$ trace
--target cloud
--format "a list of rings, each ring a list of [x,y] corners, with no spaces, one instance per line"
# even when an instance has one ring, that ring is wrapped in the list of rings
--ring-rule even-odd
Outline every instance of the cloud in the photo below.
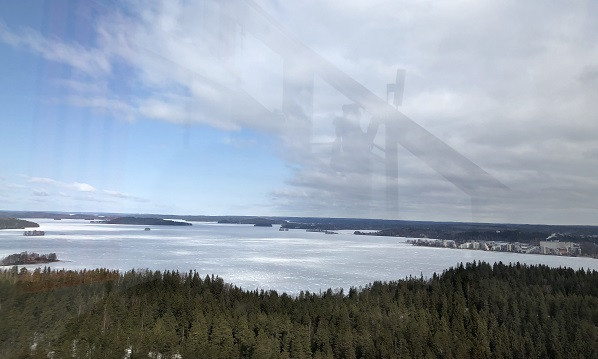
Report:
[[[327,1],[275,2],[263,0],[258,3],[293,35],[383,99],[387,83],[393,82],[397,66],[407,70],[402,112],[512,189],[509,193],[499,195],[485,190],[474,200],[485,205],[472,209],[487,220],[571,222],[595,222],[598,168],[594,154],[598,151],[598,24],[595,3],[567,4],[555,1],[503,2],[479,1],[435,2],[379,0],[367,5],[358,1]],[[133,2],[103,14],[93,26],[96,33],[95,48],[44,36],[29,29],[13,30],[0,23],[0,41],[70,66],[86,76],[67,84],[76,94],[64,100],[126,119],[151,119],[177,124],[203,124],[230,131],[248,128],[279,138],[282,155],[294,172],[282,188],[273,188],[271,194],[277,209],[295,214],[323,213],[350,216],[357,213],[394,218],[404,214],[387,211],[386,202],[387,177],[384,165],[385,128],[381,126],[368,146],[362,135],[374,119],[372,113],[363,112],[361,119],[343,129],[334,120],[342,115],[341,105],[352,102],[316,75],[313,123],[304,121],[301,101],[281,106],[283,59],[253,36],[250,22],[220,30],[219,2],[156,1],[142,4]],[[399,176],[393,185],[398,187],[400,205],[410,218],[438,217],[467,219],[473,210],[464,203],[473,200],[420,160],[429,144],[421,138],[407,138],[418,145],[411,152],[398,148]],[[304,82],[312,61],[286,54],[287,91],[295,91],[296,99],[306,96]],[[94,83],[106,84],[116,79],[112,72],[117,62],[131,68],[129,80],[142,89],[125,99]],[[449,163],[455,158],[446,153],[433,153],[435,163]],[[451,176],[465,183],[467,174],[453,169]],[[128,195],[99,191],[98,195],[126,199]],[[401,135],[409,137],[408,128],[402,128]]]
[[[22,48],[39,55],[48,60],[64,63],[83,73],[94,76],[99,76],[110,72],[111,68],[109,56],[111,56],[100,49],[87,48],[75,43],[68,43],[57,38],[47,38],[30,29],[25,29],[18,32],[11,31],[7,26],[0,22],[0,42],[16,47]]]
[[[94,202],[101,203],[105,203],[114,202],[114,200],[106,198],[96,196],[88,194],[82,194],[84,195],[79,194],[72,197],[74,201]]]
[[[32,177],[27,181],[30,183],[50,184],[51,185],[64,185],[64,183],[62,183],[53,179],[44,177]]]
[[[104,190],[103,192],[111,196],[119,198],[130,198],[130,196],[124,193],[116,191],[108,190]]]
[[[407,69],[407,80],[402,111],[508,185],[513,190],[502,199],[485,192],[484,199],[496,201],[484,209],[475,208],[478,213],[488,220],[576,221],[594,223],[592,205],[597,198],[596,186],[592,179],[598,175],[592,156],[598,142],[594,135],[598,131],[596,91],[589,90],[598,85],[593,76],[598,60],[595,18],[582,6],[568,7],[554,2],[547,8],[537,2],[525,3],[443,3],[385,2],[367,8],[331,2],[321,7],[310,21],[305,16],[314,3],[304,2],[281,6],[282,14],[294,14],[290,25],[299,24],[294,30],[314,47],[373,89],[391,80],[392,68],[399,65]],[[290,181],[287,190],[276,192],[278,199],[301,195],[317,207],[330,208],[320,198],[334,199],[345,207],[344,214],[360,210],[360,202],[346,199],[369,193],[376,182],[350,179],[357,188],[346,188],[338,174],[307,165]],[[423,178],[443,182],[431,171],[413,171],[415,157],[399,156],[399,202],[418,203],[417,199],[439,207],[444,202],[453,201],[454,211],[446,210],[448,220],[457,213],[466,214],[461,207],[463,202],[450,186],[430,194],[426,189],[433,185],[426,181],[423,189],[417,182]],[[373,175],[362,160],[348,164],[354,172]],[[384,208],[372,198],[370,202],[384,214]],[[288,199],[279,208],[294,202]]]
[[[111,190],[103,190],[102,192],[107,195],[116,198],[132,200],[138,202],[147,202],[147,200],[146,199],[135,196],[125,193],[117,191]]]
[[[64,200],[69,199],[77,201],[98,202],[102,203],[113,202],[130,202],[145,203],[149,202],[147,199],[126,193],[112,190],[99,189],[90,184],[82,182],[65,182],[46,177],[33,177],[23,176],[27,183],[46,188],[32,188],[33,195],[39,197],[51,197],[54,193]],[[28,187],[25,185],[13,185],[14,188],[23,189]]]
[[[106,113],[115,118],[128,121],[132,121],[135,119],[136,109],[135,107],[127,102],[114,98],[106,97],[101,95],[83,96],[76,95],[74,96],[70,96],[63,100],[67,103],[74,106],[89,108],[95,111]],[[84,91],[84,89],[80,89],[79,91]]]
[[[76,190],[82,192],[93,192],[97,190],[92,186],[86,183],[73,182],[70,186]]]
[[[36,196],[45,197],[49,196],[48,192],[41,190],[33,190],[33,195]]]
[[[10,183],[6,185],[7,188],[12,189],[22,189],[26,188],[26,186],[18,184]]]
[[[29,183],[39,184],[43,184],[82,192],[93,192],[97,190],[91,185],[86,183],[74,182],[70,183],[58,181],[57,180],[45,177],[30,177],[28,180]]]
[[[59,78],[53,82],[58,86],[67,89],[75,93],[80,94],[89,94],[108,93],[108,86],[107,81],[103,81],[99,79],[92,82],[75,79],[72,78],[68,79]]]

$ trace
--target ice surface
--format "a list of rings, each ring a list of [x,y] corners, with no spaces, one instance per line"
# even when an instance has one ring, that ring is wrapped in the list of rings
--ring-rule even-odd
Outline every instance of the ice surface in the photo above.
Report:
[[[516,262],[598,270],[598,260],[580,257],[564,257],[423,247],[408,245],[405,238],[365,236],[352,235],[353,231],[341,231],[336,235],[299,230],[279,231],[278,226],[264,227],[197,222],[185,227],[151,226],[151,231],[144,231],[145,226],[96,224],[81,220],[62,220],[34,219],[47,234],[42,237],[26,237],[22,235],[23,230],[0,230],[0,257],[23,251],[42,253],[55,252],[62,262],[49,264],[54,268],[80,269],[103,267],[122,270],[145,268],[160,270],[198,271],[201,275],[214,274],[229,282],[247,289],[274,289],[291,293],[308,290],[314,292],[322,290],[363,286],[375,280],[395,280],[411,276],[431,276],[459,263],[480,260],[491,262]]]

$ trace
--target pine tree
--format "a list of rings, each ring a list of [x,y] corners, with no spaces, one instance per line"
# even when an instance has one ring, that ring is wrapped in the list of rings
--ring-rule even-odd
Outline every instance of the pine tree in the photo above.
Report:
[[[209,339],[210,343],[210,353],[213,358],[230,358],[234,356],[238,356],[235,352],[232,330],[228,322],[224,316],[218,316],[214,318]]]
[[[208,349],[208,345],[209,341],[208,332],[209,328],[208,327],[204,316],[201,311],[197,311],[194,319],[191,325],[188,337],[185,343],[185,357],[194,357],[201,354],[201,353],[205,353]]]
[[[299,324],[294,324],[291,331],[290,336],[290,348],[289,353],[291,358],[298,359],[306,359],[311,358],[311,350],[310,337],[308,329],[306,326]]]

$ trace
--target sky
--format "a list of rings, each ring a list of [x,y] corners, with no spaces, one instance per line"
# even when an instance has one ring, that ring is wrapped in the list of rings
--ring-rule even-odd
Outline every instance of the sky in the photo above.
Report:
[[[598,225],[598,4],[593,1],[562,2],[558,1],[317,1],[234,0],[222,1],[55,1],[0,1],[0,210],[28,210],[223,215],[329,216],[396,219]],[[398,68],[405,71],[404,92],[397,110],[387,103],[387,84],[394,83]],[[398,175],[388,172],[390,152],[396,156]],[[370,101],[355,96],[355,92],[371,94]]]

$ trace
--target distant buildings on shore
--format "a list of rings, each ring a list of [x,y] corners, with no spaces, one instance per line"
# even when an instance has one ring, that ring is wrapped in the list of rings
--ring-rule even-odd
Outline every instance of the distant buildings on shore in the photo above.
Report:
[[[527,243],[515,242],[479,241],[473,240],[461,243],[457,243],[453,240],[429,239],[413,239],[406,242],[418,246],[452,248],[491,251],[522,253],[533,254],[559,255],[566,256],[577,256],[581,255],[581,249],[579,244],[571,242],[561,242],[557,240],[545,241],[540,241],[538,245],[532,245]]]
[[[581,255],[581,250],[579,244],[571,242],[561,242],[557,240],[552,240],[550,241],[540,241],[540,250],[542,254],[563,255]]]

